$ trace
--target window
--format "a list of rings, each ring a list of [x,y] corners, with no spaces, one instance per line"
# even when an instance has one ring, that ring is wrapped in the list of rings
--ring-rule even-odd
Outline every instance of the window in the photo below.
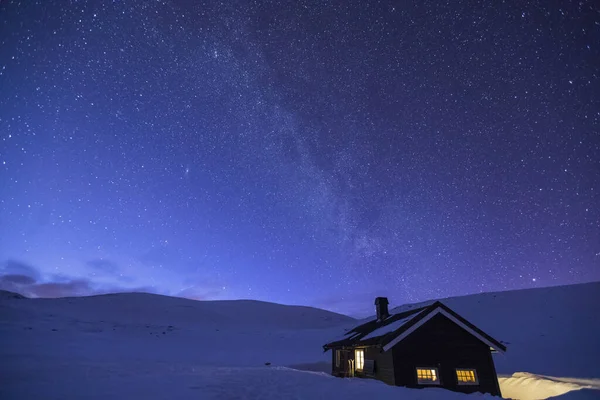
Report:
[[[478,381],[477,374],[475,369],[456,369],[456,371],[457,381],[459,385],[477,385]]]
[[[440,384],[440,382],[437,368],[416,368],[418,384],[432,384],[436,385]]]
[[[340,350],[336,350],[335,353],[335,364],[339,369],[341,362],[340,364],[341,353],[340,355]]]
[[[355,369],[358,371],[362,371],[364,367],[364,349],[358,349],[356,350],[355,351]]]

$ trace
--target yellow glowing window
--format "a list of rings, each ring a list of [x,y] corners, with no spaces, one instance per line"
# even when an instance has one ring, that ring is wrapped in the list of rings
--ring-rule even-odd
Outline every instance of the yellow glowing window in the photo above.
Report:
[[[478,381],[477,377],[476,370],[472,369],[458,369],[456,370],[457,380],[459,385],[477,385]]]
[[[440,384],[439,376],[438,373],[437,368],[417,368],[417,376],[419,384]]]
[[[355,350],[355,369],[358,371],[362,371],[364,367],[364,350],[362,349],[359,349]]]

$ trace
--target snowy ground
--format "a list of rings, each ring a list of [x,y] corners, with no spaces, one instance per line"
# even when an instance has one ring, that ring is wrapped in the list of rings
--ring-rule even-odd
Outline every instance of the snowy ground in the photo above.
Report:
[[[32,399],[94,399],[103,400],[116,398],[121,399],[247,399],[364,399],[369,397],[379,399],[396,399],[400,396],[407,399],[458,399],[466,396],[437,389],[415,392],[414,390],[395,388],[373,380],[339,379],[326,374],[302,371],[280,367],[196,367],[190,366],[135,363],[117,364],[89,363],[83,368],[68,366],[59,366],[63,373],[55,374],[42,368],[38,371],[43,378],[37,379],[34,386],[26,382],[12,383],[6,388],[0,388],[0,398],[5,399],[13,398]],[[475,396],[480,397],[492,398],[490,396]]]
[[[333,378],[324,373],[300,371],[286,367],[327,372],[330,353],[322,354],[322,344],[357,322],[347,317],[308,307],[293,307],[253,301],[204,302],[144,294],[126,294],[64,299],[16,299],[0,293],[0,399],[77,399],[81,398],[208,399],[307,399],[333,398],[423,399],[488,397],[477,395],[468,396],[437,389],[415,390],[393,387],[371,380]],[[600,322],[600,283],[567,287],[480,295],[449,299],[445,302],[497,338],[508,342],[508,353],[495,359],[500,373],[510,375],[499,379],[504,396],[527,400],[565,394],[561,398],[578,399],[599,398]]]

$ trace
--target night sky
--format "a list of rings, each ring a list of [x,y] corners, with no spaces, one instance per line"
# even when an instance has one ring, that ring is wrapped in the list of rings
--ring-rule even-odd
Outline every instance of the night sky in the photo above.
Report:
[[[392,305],[438,297],[600,280],[600,4],[595,1],[296,1],[209,1],[176,0],[2,1],[0,8],[0,287],[44,297],[138,290],[199,299],[251,299],[316,306],[353,315],[372,313],[374,296],[388,296]]]

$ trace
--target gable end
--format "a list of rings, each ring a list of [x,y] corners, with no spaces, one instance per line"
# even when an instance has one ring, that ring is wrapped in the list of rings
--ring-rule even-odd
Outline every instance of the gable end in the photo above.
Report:
[[[471,325],[462,321],[450,312],[439,306],[433,310],[403,332],[383,347],[383,351],[387,351],[393,347],[398,343],[407,337],[438,314],[441,314],[462,328],[470,334],[493,349],[501,353],[505,352],[505,347],[490,340],[487,336]]]

